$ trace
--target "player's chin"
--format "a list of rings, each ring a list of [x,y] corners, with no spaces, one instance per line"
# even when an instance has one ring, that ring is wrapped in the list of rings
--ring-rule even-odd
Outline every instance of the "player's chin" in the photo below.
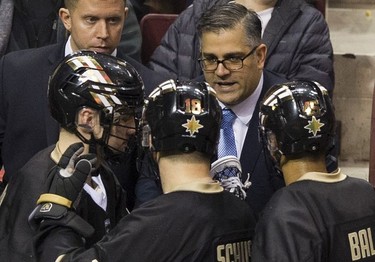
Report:
[[[125,144],[122,144],[116,149],[121,152],[125,152],[126,151],[128,147],[127,143],[123,143]]]

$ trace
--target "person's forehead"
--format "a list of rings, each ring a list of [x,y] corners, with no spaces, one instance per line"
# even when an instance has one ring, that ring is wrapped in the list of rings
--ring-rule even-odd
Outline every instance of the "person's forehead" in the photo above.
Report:
[[[100,14],[102,15],[107,13],[109,15],[116,13],[120,13],[124,12],[125,7],[126,7],[123,0],[79,0],[77,3],[75,10],[80,12],[80,13],[84,12],[85,13],[94,13]]]
[[[206,32],[202,34],[201,43],[201,49],[202,53],[219,54],[223,54],[240,52],[244,52],[248,47],[247,39],[244,35],[243,29],[239,28],[233,28],[235,29],[222,30],[219,32]]]

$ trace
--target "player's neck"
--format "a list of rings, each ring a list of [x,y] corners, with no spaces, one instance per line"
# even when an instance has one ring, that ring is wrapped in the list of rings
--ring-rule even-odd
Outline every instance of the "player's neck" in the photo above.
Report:
[[[302,158],[298,159],[294,159],[286,160],[282,165],[282,170],[286,186],[296,181],[302,176],[306,173],[311,172],[327,172],[325,162],[323,157],[319,161],[315,158]]]
[[[255,11],[255,12],[259,12],[270,8],[274,7],[277,1],[278,0],[236,0],[236,2],[243,5],[249,9],[251,9]]]
[[[55,148],[51,154],[52,159],[57,163],[58,163],[62,155],[67,149],[69,146],[75,143],[82,142],[75,134],[69,132],[63,128],[61,128],[58,141],[56,144]],[[88,153],[89,148],[87,144],[84,144],[84,148],[85,148],[83,153]]]
[[[160,159],[159,164],[160,175],[163,191],[164,192],[170,192],[175,188],[182,185],[196,182],[209,183],[213,181],[209,175],[210,165],[205,163],[197,164],[178,162],[169,162],[171,161]]]

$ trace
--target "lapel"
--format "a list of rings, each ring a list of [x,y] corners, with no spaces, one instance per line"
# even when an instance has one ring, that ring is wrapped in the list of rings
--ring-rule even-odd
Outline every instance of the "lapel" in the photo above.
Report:
[[[42,93],[42,98],[43,108],[47,109],[44,110],[45,118],[44,116],[45,121],[46,135],[47,145],[55,144],[58,138],[59,130],[59,126],[55,119],[54,120],[50,114],[48,103],[48,98],[47,94],[48,88],[48,80],[54,69],[57,65],[64,57],[64,53],[65,43],[63,44],[59,44],[53,45],[53,48],[47,50],[51,51],[47,54],[46,52],[47,61],[43,70],[47,76],[47,81],[43,84],[42,88],[44,89]]]
[[[264,81],[261,94],[257,102],[257,104],[252,117],[250,121],[248,129],[241,154],[240,161],[242,168],[242,174],[253,173],[260,157],[261,157],[263,146],[260,142],[259,131],[258,129],[259,125],[259,105],[263,98],[265,94],[273,85],[285,82],[287,80],[267,70],[263,70]],[[244,178],[246,179],[247,174]]]
[[[263,85],[262,93],[260,97],[257,102],[257,104],[252,117],[250,121],[247,133],[245,139],[241,154],[240,161],[242,168],[242,173],[245,174],[244,179],[248,178],[247,177],[247,173],[252,174],[254,170],[262,151],[262,146],[259,140],[258,130],[259,116],[259,104],[266,91]]]
[[[272,17],[269,22],[264,32],[263,39],[268,48],[267,51],[267,55],[266,64],[268,59],[272,55],[285,33],[294,22],[296,18],[299,14],[300,10],[298,1],[294,0],[279,0],[275,6],[272,13]]]

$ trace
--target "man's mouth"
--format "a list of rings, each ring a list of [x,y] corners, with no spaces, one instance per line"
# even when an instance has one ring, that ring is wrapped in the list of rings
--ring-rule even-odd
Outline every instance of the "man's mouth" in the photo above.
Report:
[[[223,90],[234,88],[232,87],[237,83],[235,82],[215,82],[215,86],[220,89]]]
[[[98,47],[94,47],[90,49],[93,51],[95,51],[99,53],[109,53],[110,49],[108,47],[104,46],[100,46]]]

